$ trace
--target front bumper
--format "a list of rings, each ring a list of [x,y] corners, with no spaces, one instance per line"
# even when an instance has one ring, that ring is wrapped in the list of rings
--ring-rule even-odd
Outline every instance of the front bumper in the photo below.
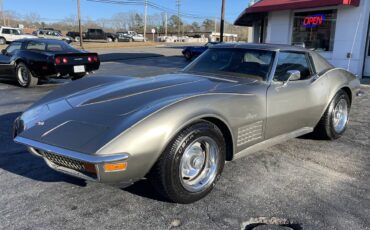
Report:
[[[61,148],[32,140],[18,136],[13,140],[17,143],[22,144],[27,146],[30,153],[43,158],[49,167],[57,171],[76,177],[87,180],[117,185],[121,187],[125,187],[131,185],[134,181],[126,177],[125,174],[129,175],[128,168],[124,171],[110,172],[105,172],[104,167],[104,163],[113,163],[128,162],[129,158],[129,154],[118,154],[107,156],[90,155]]]

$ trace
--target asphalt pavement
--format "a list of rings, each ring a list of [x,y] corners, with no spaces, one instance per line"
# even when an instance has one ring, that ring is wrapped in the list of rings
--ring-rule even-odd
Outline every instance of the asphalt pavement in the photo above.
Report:
[[[141,181],[126,189],[122,189],[102,184],[80,180],[54,171],[46,166],[43,160],[28,153],[23,146],[13,143],[11,136],[12,121],[35,101],[54,89],[68,83],[68,80],[60,80],[42,84],[35,88],[25,89],[17,87],[13,81],[2,79],[0,85],[0,229],[264,229],[258,224],[279,224],[289,229],[370,229],[370,82],[363,85],[364,96],[355,101],[352,108],[348,130],[341,139],[334,141],[315,140],[308,137],[297,138],[253,154],[233,162],[227,163],[221,178],[213,192],[202,200],[193,204],[186,205],[170,203],[162,199],[145,180]],[[106,51],[106,53],[119,53],[121,58],[113,58],[101,64],[101,69],[93,75],[101,77],[112,75],[143,77],[178,71],[188,63],[180,56],[180,48],[152,48]],[[142,55],[132,59],[130,53]],[[155,54],[156,56],[143,56],[146,54]]]

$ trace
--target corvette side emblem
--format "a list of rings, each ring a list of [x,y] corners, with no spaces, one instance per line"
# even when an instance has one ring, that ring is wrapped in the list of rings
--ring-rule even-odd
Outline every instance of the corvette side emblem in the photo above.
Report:
[[[45,122],[43,121],[38,121],[36,124],[36,125],[41,126],[43,126]]]

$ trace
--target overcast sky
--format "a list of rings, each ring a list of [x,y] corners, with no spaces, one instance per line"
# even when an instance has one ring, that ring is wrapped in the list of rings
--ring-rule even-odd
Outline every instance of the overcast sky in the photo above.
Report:
[[[56,21],[76,14],[76,0],[3,0],[4,4],[4,9],[14,11],[21,15],[25,15],[33,12],[39,14],[44,21]],[[103,18],[107,18],[116,13],[123,12],[136,11],[142,13],[145,8],[141,5],[116,5],[92,2],[87,0],[81,0],[81,9],[83,17],[89,17],[93,19]],[[181,0],[181,11],[187,14],[192,14],[203,17],[219,17],[221,9],[221,0]],[[247,7],[249,0],[226,0],[226,21],[233,22],[240,13]],[[176,11],[176,0],[149,0],[149,1],[171,9]],[[149,7],[148,12],[149,14],[160,13],[161,11]],[[197,19],[188,18],[187,21],[192,21]]]

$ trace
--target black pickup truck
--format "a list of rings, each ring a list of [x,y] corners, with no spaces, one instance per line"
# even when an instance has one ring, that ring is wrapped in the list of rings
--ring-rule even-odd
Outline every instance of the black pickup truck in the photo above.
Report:
[[[117,42],[118,40],[118,38],[116,34],[111,33],[107,33],[105,32],[101,29],[87,29],[89,30],[85,33],[83,35],[84,40],[103,40],[109,42]]]

